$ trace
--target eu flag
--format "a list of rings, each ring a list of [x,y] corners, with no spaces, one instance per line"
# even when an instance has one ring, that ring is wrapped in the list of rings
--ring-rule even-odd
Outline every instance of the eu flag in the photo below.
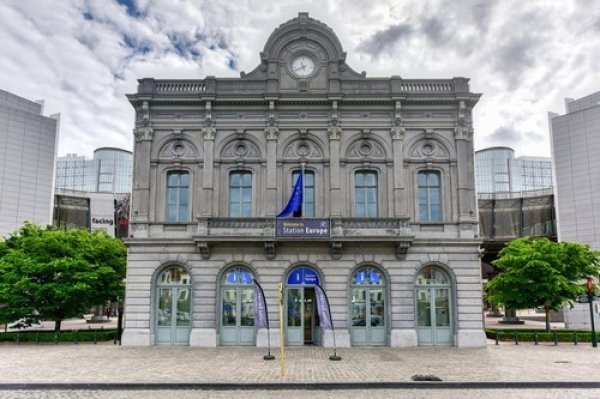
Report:
[[[292,190],[290,198],[286,206],[276,217],[285,217],[292,213],[300,211],[302,205],[303,197],[303,176],[305,171],[301,170],[298,176],[298,178]]]

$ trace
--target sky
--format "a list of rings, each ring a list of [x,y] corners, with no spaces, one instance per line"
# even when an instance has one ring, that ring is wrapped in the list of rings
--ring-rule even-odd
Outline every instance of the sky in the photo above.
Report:
[[[484,94],[474,110],[475,150],[497,145],[513,147],[517,155],[550,156],[548,111],[564,114],[564,99],[581,97],[600,90],[600,0],[276,0],[1,0],[0,10],[0,88],[31,100],[44,99],[44,115],[61,113],[58,155],[76,153],[90,157],[96,147],[111,146],[132,150],[134,113],[124,94],[136,92],[138,78],[175,79],[201,79],[208,75],[238,78],[241,71],[249,72],[259,64],[259,54],[271,32],[281,24],[304,12],[330,26],[338,36],[347,55],[347,64],[356,71],[366,71],[368,77],[386,77],[397,75],[407,79],[445,79],[457,76],[470,78],[471,91]]]

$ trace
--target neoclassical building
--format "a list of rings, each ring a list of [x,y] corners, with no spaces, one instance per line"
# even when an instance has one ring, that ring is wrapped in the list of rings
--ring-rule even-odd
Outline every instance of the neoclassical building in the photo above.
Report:
[[[257,68],[236,78],[207,77],[201,80],[170,80],[140,79],[137,93],[127,95],[136,112],[133,190],[123,345],[267,345],[267,329],[256,329],[253,278],[263,286],[270,320],[271,344],[277,347],[281,332],[278,306],[281,283],[283,299],[283,330],[285,345],[332,345],[332,331],[320,328],[314,285],[322,285],[329,298],[337,346],[380,345],[407,347],[423,345],[486,346],[482,315],[478,222],[474,185],[472,110],[481,95],[470,92],[467,79],[409,80],[396,76],[372,79],[346,65],[346,55],[336,34],[326,25],[302,13],[280,26],[268,37]],[[304,170],[302,209],[285,218],[276,218],[286,204],[300,171]]]

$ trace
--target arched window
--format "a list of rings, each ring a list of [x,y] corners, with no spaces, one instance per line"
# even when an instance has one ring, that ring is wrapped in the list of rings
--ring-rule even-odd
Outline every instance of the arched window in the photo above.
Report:
[[[191,302],[191,278],[186,269],[180,266],[172,266],[161,272],[156,282],[156,344],[188,344],[192,319]]]
[[[419,212],[419,220],[422,222],[434,222],[441,221],[441,196],[440,173],[436,171],[423,171],[418,173],[418,190]]]
[[[255,311],[254,296],[253,275],[250,270],[242,266],[235,266],[226,271],[221,280],[221,345],[253,345],[255,342]]]
[[[313,171],[304,170],[303,193],[303,198],[302,205],[300,211],[294,212],[293,217],[315,217],[315,176]],[[301,171],[295,170],[292,175],[292,187],[294,187]]]
[[[352,345],[385,345],[386,339],[385,325],[386,323],[386,301],[385,278],[381,271],[373,267],[368,266],[359,268],[353,275],[351,280],[350,295],[351,335]]]
[[[189,173],[184,171],[178,171],[174,172],[169,172],[167,176],[167,222],[177,222],[188,221],[189,189]]]
[[[377,178],[377,173],[373,171],[357,171],[354,176],[355,190],[355,217],[378,217],[377,200],[377,191],[378,187]]]
[[[252,217],[252,173],[249,171],[235,171],[229,174],[229,217]]]
[[[451,345],[453,341],[452,330],[452,314],[451,281],[449,275],[442,268],[435,266],[426,266],[417,274],[415,282],[415,293],[417,326],[418,340],[420,345]]]

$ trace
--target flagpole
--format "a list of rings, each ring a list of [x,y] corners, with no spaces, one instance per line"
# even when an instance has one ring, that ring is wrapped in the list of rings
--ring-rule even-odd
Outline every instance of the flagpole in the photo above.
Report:
[[[304,217],[305,209],[304,203],[305,201],[305,163],[303,162],[301,162],[301,168],[302,188],[302,192],[301,211],[302,217]]]

